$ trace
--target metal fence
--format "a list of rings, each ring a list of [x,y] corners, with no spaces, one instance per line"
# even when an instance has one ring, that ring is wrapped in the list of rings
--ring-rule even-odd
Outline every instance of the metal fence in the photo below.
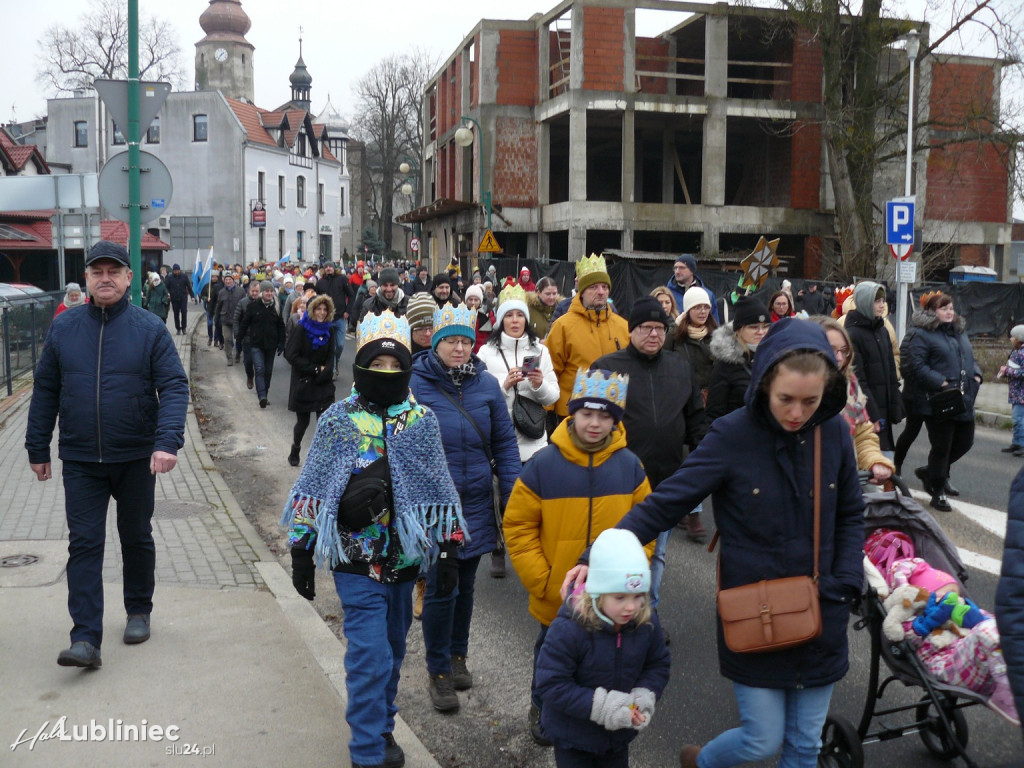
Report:
[[[44,341],[56,308],[63,299],[64,293],[60,291],[17,298],[5,297],[0,299],[0,374],[6,386],[6,394],[11,396],[15,379],[33,370],[41,352]]]

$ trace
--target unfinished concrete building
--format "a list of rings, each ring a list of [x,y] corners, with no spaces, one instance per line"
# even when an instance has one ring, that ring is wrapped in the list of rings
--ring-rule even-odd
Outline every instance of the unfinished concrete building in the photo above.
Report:
[[[834,247],[835,226],[820,124],[823,117],[821,52],[808,32],[779,23],[779,14],[757,9],[664,0],[569,0],[526,21],[480,21],[427,86],[423,117],[425,141],[421,179],[424,204],[397,219],[422,233],[420,254],[436,266],[476,252],[488,221],[505,255],[574,260],[589,252],[611,251],[660,253],[699,252],[706,259],[730,252],[749,251],[760,234],[782,237],[780,253],[791,275],[819,275],[823,250]],[[950,215],[956,217],[955,236],[972,249],[968,260],[994,266],[1010,243],[1009,183],[1005,168],[985,171],[985,196],[970,206],[970,222],[939,200],[934,205],[944,226],[929,228],[928,207],[920,202],[934,173],[925,150],[915,155],[915,188],[919,198],[918,229],[950,239]],[[875,189],[882,199],[902,194],[902,164],[895,162],[890,186],[883,172]],[[987,60],[974,60],[977,78],[998,90],[998,66]],[[922,80],[940,60],[931,56],[920,69]],[[926,95],[918,108],[927,114]]]

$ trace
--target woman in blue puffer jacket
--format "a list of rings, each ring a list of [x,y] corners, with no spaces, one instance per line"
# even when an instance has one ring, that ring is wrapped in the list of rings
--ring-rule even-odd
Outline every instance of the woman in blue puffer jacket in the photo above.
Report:
[[[472,688],[472,676],[466,667],[476,571],[482,555],[494,551],[498,544],[498,525],[494,507],[491,458],[499,480],[502,509],[521,470],[517,440],[500,385],[471,351],[475,340],[475,310],[447,305],[435,311],[431,350],[418,353],[414,358],[411,388],[417,401],[429,407],[438,416],[448,468],[461,500],[467,541],[459,552],[458,587],[444,598],[436,595],[437,566],[428,571],[422,616],[427,668],[430,676],[429,693],[435,710],[452,713],[460,708],[456,691]]]

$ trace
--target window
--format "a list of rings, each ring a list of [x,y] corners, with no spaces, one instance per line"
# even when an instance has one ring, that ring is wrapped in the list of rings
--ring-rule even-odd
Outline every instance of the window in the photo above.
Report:
[[[301,175],[297,177],[296,195],[297,205],[300,208],[306,208],[306,181],[305,177]]]
[[[88,147],[88,126],[86,121],[74,121],[74,147]]]
[[[146,133],[146,141],[150,144],[160,144],[160,118],[155,116]]]
[[[193,117],[193,142],[208,142],[208,116],[205,114],[195,114]]]
[[[301,261],[303,256],[304,238],[304,233],[301,229],[297,233],[297,260]]]
[[[307,141],[306,136],[304,132],[300,132],[298,138],[297,154],[301,157],[307,157]]]
[[[266,174],[262,171],[258,171],[257,188],[257,199],[261,202],[265,202],[265,190]]]
[[[321,214],[325,214],[325,186],[322,182],[318,186],[318,212]]]
[[[278,178],[278,192],[279,202],[278,204],[280,208],[286,208],[286,181],[284,176],[280,175]]]
[[[126,142],[124,135],[115,122],[112,121],[112,143],[115,145],[124,145]]]
[[[346,190],[345,187],[340,187],[340,215],[344,217],[346,215],[345,212],[346,198],[345,194]]]
[[[266,261],[266,232],[265,228],[260,228],[257,230],[258,234],[258,248],[259,260],[261,263]]]
[[[284,254],[285,246],[285,229],[279,229],[278,234],[278,259],[283,258]]]
[[[170,240],[172,248],[187,251],[203,250],[204,252],[214,244],[214,216],[172,216],[170,223]]]

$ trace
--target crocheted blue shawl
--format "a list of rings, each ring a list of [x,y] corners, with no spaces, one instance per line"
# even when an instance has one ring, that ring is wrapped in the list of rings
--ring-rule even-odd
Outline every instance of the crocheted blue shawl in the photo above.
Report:
[[[427,408],[422,418],[385,440],[392,481],[393,529],[398,534],[403,552],[412,561],[425,561],[427,568],[436,556],[439,544],[449,538],[458,525],[469,539],[462,513],[460,498],[448,471],[437,416]],[[339,563],[349,563],[339,532],[337,518],[339,501],[356,465],[361,435],[348,415],[346,401],[340,401],[333,404],[318,421],[317,429],[302,470],[285,504],[280,524],[288,526],[299,518],[313,521],[309,546],[314,546],[316,565],[332,568]]]

